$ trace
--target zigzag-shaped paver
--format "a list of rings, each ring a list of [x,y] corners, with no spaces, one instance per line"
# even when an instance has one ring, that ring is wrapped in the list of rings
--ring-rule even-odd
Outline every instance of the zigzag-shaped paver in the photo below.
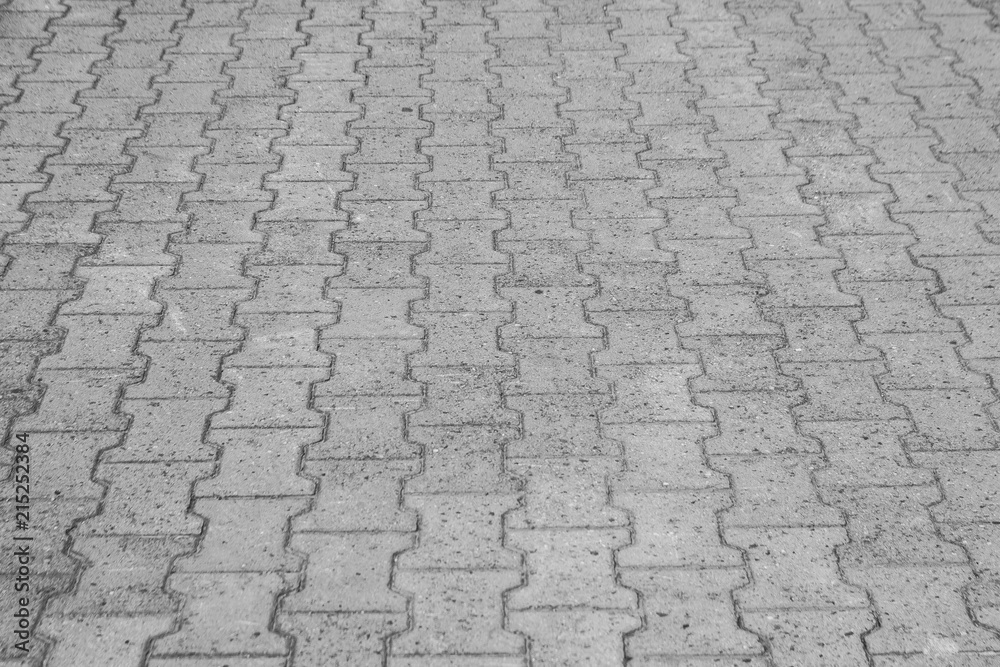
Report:
[[[17,600],[18,560],[2,565],[2,610],[28,607],[31,650],[0,645],[2,665],[162,667],[606,667],[994,666],[1000,658],[997,490],[1000,231],[997,34],[989,12],[958,0],[71,0],[12,0],[0,7],[0,345],[6,470],[22,432],[31,445],[31,600]],[[20,529],[4,496],[3,549]],[[11,474],[0,488],[21,494]]]

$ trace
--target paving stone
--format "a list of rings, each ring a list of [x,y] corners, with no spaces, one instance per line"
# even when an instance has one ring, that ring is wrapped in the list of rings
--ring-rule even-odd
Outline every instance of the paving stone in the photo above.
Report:
[[[178,536],[160,537],[85,537],[74,541],[74,548],[84,555],[92,565],[83,571],[77,596],[55,598],[50,609],[55,615],[135,615],[170,614],[177,606],[176,597],[163,591],[163,583],[173,558],[192,549],[194,538]]]
[[[327,368],[331,365],[329,355],[317,350],[317,328],[334,324],[337,317],[326,313],[260,313],[240,314],[236,316],[235,323],[246,330],[246,336],[240,351],[228,358],[226,362],[228,367],[274,367],[289,366]],[[239,303],[237,309],[242,310],[245,303]]]
[[[395,341],[344,339],[327,341],[322,347],[322,351],[334,355],[335,372],[329,381],[323,383],[316,391],[316,397],[335,396],[393,396],[420,395],[422,386],[407,379],[406,360],[409,355],[421,349],[419,341]]]
[[[834,362],[783,364],[782,369],[790,375],[801,378],[805,389],[813,400],[793,409],[793,415],[805,421],[824,421],[842,419],[884,419],[905,418],[905,412],[899,407],[883,403],[873,377],[884,372],[881,362]]]
[[[873,346],[878,337],[869,338],[868,334],[880,334],[912,332],[919,337],[931,332],[953,332],[942,336],[959,343],[964,338],[957,333],[957,322],[941,316],[931,298],[938,288],[929,281],[921,285],[911,282],[899,282],[855,283],[845,287],[853,294],[861,296],[867,317],[853,325],[866,343]]]
[[[174,462],[164,463],[118,463],[101,465],[94,477],[109,484],[102,514],[92,518],[78,528],[81,535],[198,535],[202,529],[202,519],[187,514],[191,485],[195,479],[209,475],[213,467],[211,463],[203,462],[194,463]],[[146,502],[135,502],[144,497]]]
[[[995,426],[995,418],[988,409],[984,408],[990,401],[991,394],[985,391],[965,388],[915,391],[897,390],[886,393],[890,401],[905,406],[912,416],[917,432],[907,438],[907,446],[914,450],[968,450],[993,449],[1000,437]],[[957,421],[952,417],[956,414],[962,414],[962,421]]]
[[[45,632],[56,639],[56,646],[50,654],[50,659],[68,664],[78,660],[94,661],[98,662],[109,659],[132,665],[143,658],[143,644],[153,636],[159,635],[171,629],[171,616],[162,614],[147,616],[113,616],[77,617],[53,616],[51,621],[45,624]]]
[[[192,461],[209,461],[215,458],[216,448],[203,442],[203,431],[209,415],[225,409],[226,399],[184,397],[177,399],[142,399],[121,401],[121,411],[131,417],[130,427],[120,447],[106,451],[102,456],[102,461],[113,462]]]
[[[996,248],[984,242],[984,232],[989,229],[983,216],[977,213],[945,213],[946,225],[939,224],[940,214],[909,214],[897,216],[900,221],[910,227],[918,236],[918,243],[910,248],[910,252],[916,257],[993,254]]]
[[[434,571],[402,571],[396,575],[396,584],[400,590],[412,594],[414,626],[405,633],[391,640],[392,654],[493,654],[516,653],[522,651],[525,639],[503,629],[501,597],[502,591],[520,585],[520,573],[515,571],[438,572]]]
[[[325,614],[301,613],[281,614],[278,628],[299,638],[294,651],[294,659],[298,664],[309,665],[337,664],[373,667],[384,662],[383,653],[384,641],[389,636],[403,631],[406,627],[406,615],[401,613]]]
[[[516,415],[499,405],[502,383],[513,375],[513,369],[470,365],[471,366],[423,367],[414,369],[412,375],[417,381],[424,382],[427,390],[425,410],[411,416],[408,423],[415,426],[480,425],[501,425],[517,423]]]
[[[347,530],[356,531],[411,531],[415,521],[412,512],[399,508],[400,489],[404,479],[419,471],[412,461],[343,461],[321,460],[308,462],[304,468],[305,473],[317,480],[318,488],[315,505],[310,512],[296,518],[292,523],[294,531],[338,532]],[[352,506],[364,510],[357,513],[345,512],[345,508]]]
[[[305,509],[306,501],[302,498],[207,499],[203,498],[194,502],[194,511],[207,520],[207,530],[200,542],[198,551],[195,555],[179,559],[174,564],[174,572],[285,572],[299,570],[301,557],[285,553],[285,529],[290,517]]]
[[[32,478],[30,487],[35,497],[66,500],[99,499],[102,495],[100,485],[92,480],[90,472],[94,461],[99,452],[107,450],[119,444],[120,435],[116,433],[53,433],[35,433],[31,443],[31,456],[39,468],[44,468],[47,472],[45,476]]]
[[[751,585],[736,592],[736,597],[741,608],[749,612],[765,609],[781,609],[830,610],[851,608],[866,609],[868,604],[864,591],[847,585],[841,579],[835,548],[849,540],[843,528],[811,527],[797,528],[728,528],[724,532],[727,542],[744,549],[755,580]]]
[[[922,263],[930,269],[935,270],[948,288],[936,298],[936,303],[941,306],[960,305],[979,305],[996,304],[1000,299],[990,268],[993,261],[991,257],[935,257],[923,259]]]
[[[601,420],[608,424],[621,423],[676,421],[711,421],[710,417],[704,409],[691,404],[687,388],[689,379],[701,374],[701,368],[692,364],[674,364],[670,365],[608,366],[599,369],[599,376],[614,382],[618,403],[603,412]]]
[[[64,430],[107,430],[120,431],[127,427],[126,418],[116,411],[116,406],[122,386],[138,379],[133,371],[114,369],[74,369],[70,370],[55,369],[37,372],[34,379],[45,386],[49,398],[38,411],[23,420],[22,427],[26,429],[59,431]]]
[[[655,568],[692,567],[713,568],[738,566],[742,561],[738,551],[723,544],[713,517],[731,504],[726,490],[676,491],[668,487],[659,493],[615,493],[612,499],[632,513],[636,532],[633,542],[618,552],[617,561],[623,568]]]
[[[924,485],[931,484],[931,472],[912,465],[902,444],[911,432],[912,426],[904,419],[882,421],[839,421],[802,423],[799,428],[804,434],[817,438],[822,444],[822,450],[831,465],[815,474],[822,488],[826,486],[842,487]]]
[[[510,311],[510,302],[498,297],[494,285],[494,279],[507,272],[507,266],[502,264],[449,264],[421,267],[420,273],[428,278],[430,282],[427,299],[414,305],[415,311],[469,312]]]
[[[881,627],[867,638],[871,653],[917,653],[930,649],[929,632],[935,636],[935,644],[941,642],[948,652],[985,650],[996,651],[997,641],[993,634],[974,626],[963,611],[955,608],[962,605],[959,589],[971,578],[964,566],[941,566],[933,567],[914,567],[853,571],[850,576],[851,581],[868,588],[878,604],[883,619]],[[914,615],[912,606],[900,604],[903,598],[923,602],[920,613]]]
[[[5,390],[14,393],[27,390],[25,385],[29,385],[37,363],[48,354],[54,353],[58,348],[58,342],[54,340],[44,341],[19,341],[15,340],[0,342],[0,350],[8,364],[0,374],[0,384]]]
[[[833,273],[843,268],[843,263],[838,260],[824,260],[767,260],[754,262],[753,266],[766,274],[774,289],[761,301],[764,305],[774,307],[843,307],[860,305],[859,299],[841,291],[833,279]]]
[[[508,536],[511,546],[524,552],[527,565],[528,586],[511,591],[508,601],[510,609],[520,610],[553,606],[584,606],[599,609],[628,609],[634,605],[634,593],[617,585],[612,576],[612,552],[626,543],[626,534],[620,529],[595,529],[560,531],[539,529],[509,531]]]
[[[511,493],[519,486],[509,473],[503,470],[502,447],[517,436],[516,425],[499,423],[443,426],[416,426],[408,430],[410,440],[423,446],[424,470],[419,477],[408,480],[406,491],[420,494],[452,493],[497,494]]]
[[[998,501],[996,490],[982,485],[982,481],[994,474],[999,461],[993,450],[982,452],[957,452],[946,458],[935,452],[913,454],[916,463],[934,470],[947,494],[942,506],[934,508],[934,514],[941,522],[972,523],[993,515]]]
[[[220,382],[236,386],[232,401],[226,412],[213,416],[211,424],[215,428],[229,428],[252,427],[261,428],[312,427],[321,426],[323,419],[302,400],[302,396],[308,394],[313,383],[327,379],[328,371],[324,369],[283,368],[224,368]]]
[[[69,576],[73,574],[76,566],[75,561],[65,553],[67,533],[80,518],[90,516],[96,512],[99,500],[85,498],[75,499],[71,498],[61,499],[57,496],[33,500],[29,511],[30,527],[33,531],[31,550],[33,560],[29,576],[36,574],[40,575]],[[2,519],[13,524],[17,517],[15,505],[11,503],[2,509]],[[20,573],[20,564],[11,559],[6,562],[3,569],[5,574]],[[61,592],[66,587],[59,587]],[[50,584],[56,583],[50,580]]]
[[[826,221],[815,216],[787,217],[770,216],[757,218],[738,218],[735,223],[749,229],[754,239],[754,247],[744,252],[748,260],[813,259],[837,258],[837,252],[820,243],[814,229]]]
[[[501,328],[500,335],[506,339],[525,338],[570,337],[600,337],[598,328],[585,322],[583,317],[582,300],[593,295],[594,290],[587,288],[566,288],[549,286],[541,289],[517,288],[504,287],[499,290],[500,296],[516,303],[517,317],[514,322]]]
[[[760,655],[763,651],[756,637],[738,627],[728,597],[728,591],[745,583],[745,575],[739,568],[689,570],[624,570],[623,576],[624,583],[643,592],[649,625],[626,639],[626,653],[639,664],[644,664],[642,659],[647,656],[650,664],[657,659],[681,661],[686,659],[689,664],[698,664],[696,656],[717,654],[728,655],[734,663],[753,664],[735,656]]]
[[[956,545],[943,542],[936,534],[928,507],[940,500],[940,493],[932,486],[862,488],[840,489],[824,494],[825,500],[845,510],[848,518],[848,529],[853,541],[841,550],[841,561],[845,566],[866,568],[894,564],[962,563],[966,558]]]
[[[896,221],[896,216],[890,216],[885,206],[892,201],[887,195],[876,193],[847,193],[845,194],[835,194],[817,195],[816,198],[825,211],[828,222],[820,232],[828,234],[909,234],[909,229]]]
[[[873,627],[873,618],[867,610],[847,610],[822,611],[806,610],[785,610],[747,613],[745,622],[748,629],[767,638],[774,659],[783,662],[803,661],[803,664],[849,665],[868,658],[860,635]],[[825,637],[822,641],[812,639],[818,635]]]
[[[79,267],[76,271],[77,276],[84,278],[88,281],[88,287],[81,299],[64,308],[61,312],[68,315],[89,315],[93,314],[110,315],[158,315],[161,311],[162,306],[149,298],[153,280],[169,274],[165,267],[138,267],[134,266],[118,267],[103,266],[101,267]]]
[[[417,548],[399,555],[397,563],[402,570],[441,568],[455,570],[517,569],[521,563],[520,555],[503,547],[502,539],[504,534],[500,516],[515,507],[514,496],[477,494],[443,495],[425,495],[407,494],[407,505],[419,511],[421,526],[425,526],[426,534]],[[481,517],[475,523],[475,533],[469,533],[468,529],[453,522],[454,517],[471,517]],[[407,489],[421,489],[415,482],[409,482]]]
[[[750,240],[717,239],[712,241],[670,241],[664,245],[676,254],[678,266],[682,267],[677,275],[671,278],[671,284],[720,285],[733,285],[759,282],[760,276],[747,270],[741,252],[751,246]]]
[[[536,338],[523,340],[501,341],[503,349],[514,353],[520,361],[520,373],[518,378],[505,383],[505,390],[509,395],[550,393],[604,393],[608,391],[608,383],[592,376],[589,366],[590,355],[602,347],[593,338]]]
[[[133,351],[142,328],[154,323],[156,319],[140,315],[78,315],[59,317],[57,322],[68,330],[60,352],[42,359],[38,368],[45,369],[101,368],[142,371],[146,368],[145,360]]]
[[[822,467],[822,461],[814,454],[781,454],[748,456],[713,456],[711,460],[713,467],[731,476],[736,504],[726,514],[723,521],[725,526],[744,527],[791,526],[838,526],[844,523],[839,511],[822,503],[812,482],[812,472]],[[781,493],[776,493],[776,485],[780,485]]]
[[[959,319],[972,340],[964,345],[960,351],[961,356],[966,359],[1000,356],[1000,347],[996,345],[996,340],[990,332],[998,327],[996,311],[988,306],[949,306],[941,309],[945,316]]]
[[[513,630],[526,634],[532,641],[534,664],[546,666],[559,664],[568,661],[582,667],[624,661],[622,635],[638,628],[638,619],[623,610],[584,609],[564,611],[530,611],[513,613],[510,623]]]
[[[104,236],[98,253],[82,259],[81,263],[101,265],[120,264],[173,265],[173,258],[165,252],[169,236],[174,233],[181,231],[181,225],[172,223],[160,224],[143,224],[112,222],[95,224],[94,231]]]
[[[669,311],[614,311],[592,312],[588,309],[588,315],[591,321],[606,328],[609,341],[607,349],[599,350],[594,358],[598,365],[634,364],[643,363],[661,364],[678,363],[695,363],[694,352],[682,349],[673,326],[679,315]]]
[[[748,455],[753,454],[805,453],[821,451],[818,443],[800,435],[798,425],[792,420],[791,409],[802,401],[802,393],[751,391],[729,391],[715,392],[702,390],[697,397],[698,404],[714,409],[719,425],[719,435],[707,437],[704,443],[706,453],[711,455],[732,454]]]
[[[800,383],[794,378],[781,375],[774,358],[774,351],[783,346],[783,342],[772,337],[758,336],[752,337],[722,336],[718,337],[687,337],[682,344],[687,348],[699,351],[705,374],[691,380],[691,389],[696,392],[717,390],[730,391],[763,390],[768,391],[797,389]]]
[[[914,265],[904,249],[915,241],[908,236],[895,235],[846,238],[832,235],[824,237],[824,243],[839,249],[843,255],[847,265],[845,270],[838,276],[843,282],[870,281],[886,282],[927,280],[931,277],[930,272]],[[850,286],[845,284],[845,289],[850,290]]]
[[[404,439],[404,414],[415,411],[421,405],[420,398],[406,397],[337,397],[330,399],[317,399],[315,407],[326,412],[329,426],[324,439],[310,446],[308,453],[309,459],[342,458],[346,459],[415,458],[420,450],[417,445]]]
[[[508,464],[511,471],[524,481],[522,506],[507,515],[504,527],[512,530],[534,528],[579,527],[596,526],[605,527],[626,525],[628,521],[624,513],[607,504],[607,477],[619,471],[620,465],[614,459],[593,458],[568,461],[548,459],[512,459]]]
[[[287,588],[285,580],[277,573],[223,573],[177,573],[171,577],[171,586],[187,596],[188,620],[177,632],[158,639],[152,644],[153,655],[177,653],[179,648],[190,654],[225,654],[239,651],[261,655],[282,655],[286,653],[285,639],[268,629],[271,609],[267,602],[275,594]],[[208,619],[218,619],[215,623]]]
[[[575,665],[989,667],[1000,653],[996,468],[1000,350],[995,343],[999,230],[996,36],[989,9],[938,0],[909,4],[493,0],[242,1],[197,3],[13,0],[5,5],[0,50],[0,252],[0,421],[32,442],[33,644],[26,657],[4,648],[0,662],[23,665],[526,667]]]
[[[716,432],[713,424],[670,423],[666,424],[635,424],[606,426],[603,430],[608,437],[619,441],[625,458],[623,471],[611,478],[612,492],[637,492],[716,488],[724,488],[729,485],[724,476],[709,468],[703,459],[701,442]],[[672,463],[668,466],[664,463],[668,461]]]
[[[188,222],[188,215],[178,211],[180,207],[180,198],[195,187],[193,182],[147,183],[113,184],[109,188],[118,195],[118,201],[114,211],[104,211],[99,214],[99,221],[106,222],[128,223],[138,221],[178,223]]]
[[[881,349],[886,357],[889,373],[880,377],[878,381],[879,385],[887,390],[897,389],[979,387],[985,386],[985,379],[981,376],[970,372],[962,367],[957,352],[957,336],[947,333],[878,334],[862,336],[865,342]],[[906,349],[901,348],[905,341]]]
[[[218,367],[223,356],[235,350],[231,343],[203,343],[199,342],[165,343],[148,343],[141,344],[140,351],[150,359],[145,382],[126,389],[125,397],[131,399],[202,398],[223,398],[228,396],[229,390],[218,382]]]
[[[388,338],[405,339],[422,338],[423,330],[406,322],[409,302],[423,296],[423,290],[413,289],[397,289],[359,288],[347,289],[339,288],[328,291],[328,296],[340,304],[340,316],[336,327],[328,330],[323,337],[348,338]],[[334,304],[323,306],[325,312],[329,312]]]
[[[311,495],[315,487],[312,481],[298,475],[302,448],[320,440],[321,434],[317,429],[270,429],[266,430],[244,429],[218,429],[210,432],[205,439],[211,444],[218,447],[222,455],[219,466],[214,477],[198,480],[194,487],[194,496],[199,497],[229,497],[252,496],[259,499],[270,497]],[[270,474],[265,478],[258,477],[254,472],[262,468],[269,470]]]
[[[601,288],[599,293],[585,304],[587,312],[644,310],[677,311],[682,309],[682,301],[671,293],[666,278],[672,271],[673,265],[664,263],[643,262],[633,263],[614,262],[605,264],[585,264],[584,270],[599,277]]]
[[[747,335],[780,333],[781,327],[764,319],[756,306],[756,299],[765,293],[759,286],[726,285],[724,286],[707,286],[687,287],[671,290],[674,294],[687,299],[692,316],[690,320],[678,324],[677,330],[682,339],[687,336],[720,335],[734,334]]]
[[[282,606],[284,613],[309,612],[333,612],[366,611],[405,612],[407,601],[404,596],[389,590],[390,574],[393,556],[411,545],[409,536],[391,533],[369,532],[355,533],[299,533],[292,536],[291,543],[296,550],[307,555],[308,563],[304,588],[286,597]],[[340,592],[335,598],[326,594],[330,587],[334,587]]]

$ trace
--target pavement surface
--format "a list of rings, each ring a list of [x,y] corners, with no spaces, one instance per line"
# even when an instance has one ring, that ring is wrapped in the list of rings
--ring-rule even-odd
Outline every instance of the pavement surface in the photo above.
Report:
[[[0,666],[196,667],[997,667],[1000,662],[1000,36],[995,3],[935,0],[9,0],[0,9],[0,192],[3,475]]]

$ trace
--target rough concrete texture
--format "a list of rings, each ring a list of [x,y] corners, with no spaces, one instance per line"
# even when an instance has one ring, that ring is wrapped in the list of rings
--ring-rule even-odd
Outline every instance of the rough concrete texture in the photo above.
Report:
[[[14,647],[17,562],[3,559],[2,667],[998,667],[1000,656],[1000,36],[988,1],[945,0],[8,0],[0,9],[0,328],[4,554],[31,534],[30,650]],[[13,474],[18,433],[29,434],[31,525],[16,529]]]

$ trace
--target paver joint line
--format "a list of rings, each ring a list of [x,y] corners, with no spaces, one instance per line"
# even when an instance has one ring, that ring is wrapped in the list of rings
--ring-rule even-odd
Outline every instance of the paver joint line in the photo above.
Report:
[[[0,642],[2,665],[149,667],[625,667],[736,665],[756,667],[991,667],[1000,661],[1000,342],[1000,114],[997,8],[966,0],[335,0],[7,0],[0,8],[0,414],[4,436],[3,498],[18,498],[24,452],[31,449],[30,522],[4,503],[4,549],[30,532],[30,598],[20,600],[18,561],[2,565],[4,623],[26,619],[26,644]]]

